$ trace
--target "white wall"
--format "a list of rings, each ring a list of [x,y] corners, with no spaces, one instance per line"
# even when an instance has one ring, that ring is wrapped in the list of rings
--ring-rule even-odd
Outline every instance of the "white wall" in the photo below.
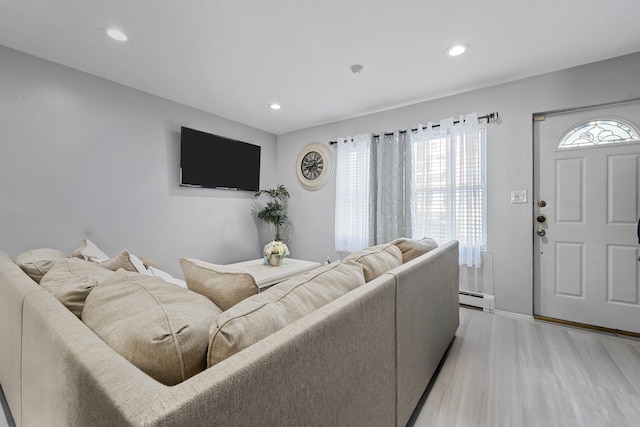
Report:
[[[261,187],[273,187],[276,183],[276,139],[274,135],[31,56],[0,46],[0,249],[13,257],[30,248],[53,247],[69,253],[85,238],[91,239],[112,257],[124,249],[159,260],[163,269],[180,276],[179,257],[193,257],[218,263],[244,260],[262,256],[259,229],[253,214],[255,201],[252,193],[179,187],[179,161],[180,127],[185,126],[253,143],[262,147]]]
[[[297,184],[295,165],[298,153],[307,144],[313,142],[327,143],[340,137],[366,132],[375,132],[412,127],[428,121],[437,122],[442,118],[472,112],[481,114],[496,111],[500,113],[500,123],[488,125],[488,248],[493,254],[496,305],[497,309],[532,315],[533,271],[532,241],[533,237],[533,204],[517,205],[510,204],[510,189],[525,189],[531,199],[533,184],[533,150],[532,117],[534,113],[573,108],[640,98],[640,53],[626,56],[462,94],[278,136],[278,181],[289,188],[292,196],[289,211],[294,233],[290,243],[294,257],[320,261],[329,256],[335,259],[334,238],[335,174],[324,189],[314,192],[304,190]],[[640,124],[640,116],[635,123]]]

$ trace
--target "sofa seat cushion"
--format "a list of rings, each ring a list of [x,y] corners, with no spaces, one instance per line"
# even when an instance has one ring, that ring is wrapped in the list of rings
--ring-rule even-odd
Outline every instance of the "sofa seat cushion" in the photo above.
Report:
[[[193,291],[205,296],[223,310],[227,310],[239,302],[253,295],[259,293],[259,289],[252,275],[243,269],[220,265],[213,264],[198,260],[182,258],[180,263],[188,288]]]
[[[39,283],[42,278],[53,266],[57,262],[67,257],[66,253],[55,249],[41,248],[37,249],[29,250],[17,256],[15,262],[21,269],[35,281]]]
[[[95,286],[109,278],[114,272],[110,270],[103,268],[96,264],[79,258],[66,258],[57,262],[44,276],[40,281],[40,285],[45,289],[52,293],[60,302],[77,316],[80,317],[84,307],[86,298]]]
[[[208,366],[212,366],[220,362],[281,329],[328,303],[365,283],[361,264],[350,262],[342,262],[327,265],[275,285],[263,292],[246,299],[221,314],[211,326],[208,359]]]
[[[86,325],[117,352],[147,374],[165,385],[174,385],[181,382],[205,369],[210,325],[221,310],[207,298],[183,288],[168,283],[156,277],[129,272],[121,269],[94,289],[87,298],[82,318]]]
[[[403,262],[401,251],[395,245],[388,243],[367,248],[354,252],[344,259],[349,260],[362,264],[366,283],[373,280],[388,271],[402,264]]]
[[[438,243],[432,238],[425,237],[419,240],[406,238],[400,238],[393,241],[391,243],[400,249],[402,253],[403,263],[410,261],[438,247]]]

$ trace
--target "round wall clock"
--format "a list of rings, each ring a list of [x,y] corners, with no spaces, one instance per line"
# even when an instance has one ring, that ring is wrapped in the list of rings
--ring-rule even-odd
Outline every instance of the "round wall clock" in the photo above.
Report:
[[[325,186],[331,175],[333,166],[331,152],[324,144],[316,143],[311,143],[304,147],[299,154],[296,165],[297,176],[301,186],[308,190],[317,190]]]

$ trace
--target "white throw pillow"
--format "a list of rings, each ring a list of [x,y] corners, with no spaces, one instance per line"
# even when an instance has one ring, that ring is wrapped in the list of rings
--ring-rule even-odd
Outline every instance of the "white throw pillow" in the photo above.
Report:
[[[187,284],[183,280],[177,279],[165,272],[144,262],[141,258],[125,250],[116,257],[100,264],[101,266],[109,269],[115,271],[121,268],[127,271],[135,272],[150,276],[157,277],[169,283],[179,286],[183,288],[187,288]]]
[[[146,264],[143,265],[146,267],[145,272],[141,273],[156,277],[157,277],[167,282],[181,287],[187,289],[187,285],[185,281],[174,277],[170,274],[159,269]]]

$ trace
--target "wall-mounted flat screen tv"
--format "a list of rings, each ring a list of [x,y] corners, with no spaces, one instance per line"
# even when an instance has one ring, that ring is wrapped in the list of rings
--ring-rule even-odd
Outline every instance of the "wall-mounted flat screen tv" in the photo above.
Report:
[[[181,186],[212,188],[253,191],[259,191],[261,146],[251,144],[188,128],[182,126],[181,133],[180,182]]]

